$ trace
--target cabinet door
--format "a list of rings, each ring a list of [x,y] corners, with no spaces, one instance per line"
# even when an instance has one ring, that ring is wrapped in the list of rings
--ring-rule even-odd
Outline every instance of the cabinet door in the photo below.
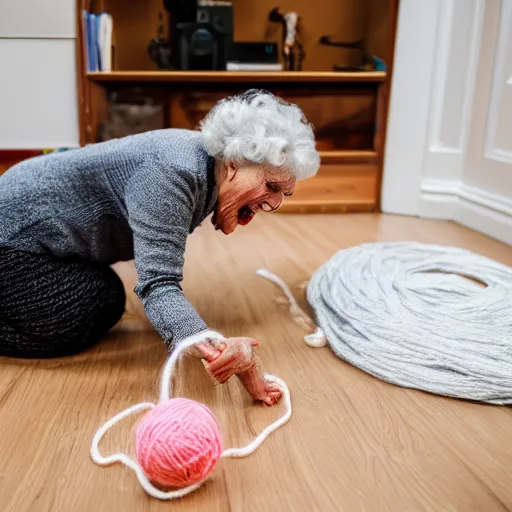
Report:
[[[51,0],[51,2],[39,0],[1,0],[0,5],[0,38],[76,38],[76,2],[69,0]]]
[[[73,40],[59,39],[54,40],[50,39],[39,40],[27,39],[0,39],[0,58],[2,78],[0,100],[0,148],[12,149],[49,148],[64,146],[77,146],[79,140],[78,129],[77,92],[75,72],[75,45]]]
[[[287,101],[297,104],[303,111],[308,121],[313,124],[317,141],[318,151],[363,150],[373,150],[375,129],[376,109],[376,91],[374,86],[366,88],[347,87],[343,88],[288,88],[274,89],[273,92]],[[173,95],[171,99],[169,118],[171,127],[194,129],[208,112],[219,100],[236,92],[232,90],[195,90],[190,92],[179,92]]]

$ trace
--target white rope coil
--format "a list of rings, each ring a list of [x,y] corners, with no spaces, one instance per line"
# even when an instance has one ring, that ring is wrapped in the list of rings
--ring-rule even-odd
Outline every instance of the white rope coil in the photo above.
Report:
[[[308,285],[307,298],[315,312],[317,321],[333,350],[338,356],[364,371],[390,383],[448,396],[497,404],[512,404],[512,268],[462,249],[414,243],[377,243],[363,245],[339,252],[315,272]],[[485,287],[462,275],[485,283]]]

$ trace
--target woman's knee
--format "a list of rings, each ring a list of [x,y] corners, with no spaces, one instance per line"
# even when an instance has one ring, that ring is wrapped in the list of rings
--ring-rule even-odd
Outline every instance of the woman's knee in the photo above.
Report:
[[[21,332],[21,329],[14,327],[0,318],[0,356],[12,357],[29,359],[38,358],[53,358],[73,355],[82,352],[100,340],[92,337],[83,337],[76,335],[63,334],[53,337],[32,335]]]
[[[106,264],[93,264],[85,262],[66,262],[47,255],[32,255],[16,251],[0,252],[0,258],[10,271],[5,273],[0,281],[0,301],[0,353],[23,357],[56,357],[80,352],[98,341],[120,320],[125,309],[126,298],[123,283],[113,270]]]

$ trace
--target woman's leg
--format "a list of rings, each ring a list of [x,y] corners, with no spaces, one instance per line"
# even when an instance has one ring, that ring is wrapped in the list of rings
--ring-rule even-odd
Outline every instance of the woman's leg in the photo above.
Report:
[[[107,265],[61,260],[49,255],[32,255],[21,251],[0,249],[0,355],[16,357],[35,358],[60,357],[77,353],[92,345],[107,333],[121,319],[125,306],[125,293],[121,281],[114,271]]]

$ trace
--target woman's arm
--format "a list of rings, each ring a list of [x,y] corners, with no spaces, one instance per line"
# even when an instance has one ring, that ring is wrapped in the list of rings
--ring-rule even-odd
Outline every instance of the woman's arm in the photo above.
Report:
[[[279,390],[265,380],[259,359],[252,349],[256,342],[247,338],[224,339],[222,335],[209,329],[203,320],[183,294],[180,284],[182,280],[185,248],[193,217],[194,206],[197,201],[197,183],[192,172],[149,167],[138,171],[129,182],[126,191],[126,204],[131,228],[133,232],[134,258],[139,280],[135,290],[142,302],[148,319],[163,338],[170,351],[181,341],[196,338],[198,355],[210,363],[209,372],[213,378],[222,382],[236,373],[252,397],[270,404],[275,403],[281,394]]]
[[[194,335],[217,337],[217,332],[208,333],[208,328],[204,321],[183,294],[181,287],[186,243],[193,217],[194,206],[198,198],[197,181],[192,171],[164,168],[158,165],[151,165],[137,170],[128,183],[125,192],[125,199],[129,222],[133,232],[134,258],[138,276],[138,283],[134,290],[143,303],[146,314],[149,320],[162,337],[170,350],[180,341]]]

